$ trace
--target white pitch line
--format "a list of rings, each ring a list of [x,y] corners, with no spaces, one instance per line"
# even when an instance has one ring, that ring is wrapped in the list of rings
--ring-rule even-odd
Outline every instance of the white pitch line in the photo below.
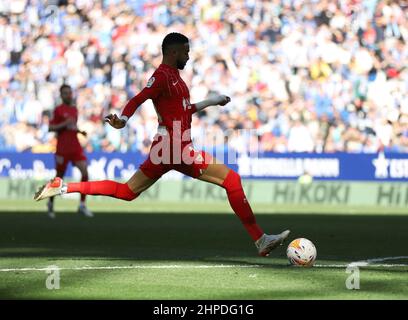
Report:
[[[133,269],[200,269],[223,268],[254,268],[263,267],[260,265],[137,265],[135,266],[93,266],[71,267],[62,267],[57,270],[110,270]],[[43,268],[8,268],[0,269],[0,272],[14,272],[37,271],[43,271],[54,270],[58,268],[52,267],[45,267]]]
[[[395,267],[408,267],[408,264],[377,264],[373,265],[369,264],[361,265],[350,263],[352,264],[315,264],[314,267],[321,268],[344,268],[356,266],[357,267],[368,267],[373,268],[384,267],[388,268]]]
[[[124,266],[92,266],[70,267],[58,267],[58,270],[110,270],[155,269],[206,269],[219,268],[217,269],[226,268],[257,268],[270,267],[265,265],[226,265],[220,264],[218,265],[146,265]],[[377,262],[382,262],[384,261],[408,259],[408,256],[397,256],[393,257],[375,258],[353,262],[346,264],[315,264],[314,267],[321,268],[344,268],[356,266],[357,267],[385,267],[389,268],[394,267],[408,267],[408,264],[377,264]],[[41,268],[6,268],[0,269],[0,272],[16,272],[39,271],[55,270],[55,267],[45,267]]]
[[[392,257],[374,258],[370,259],[352,262],[348,264],[335,264],[329,265],[321,264],[315,265],[315,267],[322,268],[326,267],[327,268],[335,268],[358,267],[407,267],[408,265],[408,264],[378,264],[378,262],[381,262],[393,260],[397,260],[408,259],[408,256],[396,256]]]
[[[397,260],[408,259],[408,256],[397,256],[393,257],[375,258],[359,261],[353,262],[349,265],[352,266],[357,266],[361,267],[368,266],[368,265],[373,266],[374,263],[392,260]]]
[[[345,268],[349,265],[345,264],[314,264],[313,267],[320,268]]]

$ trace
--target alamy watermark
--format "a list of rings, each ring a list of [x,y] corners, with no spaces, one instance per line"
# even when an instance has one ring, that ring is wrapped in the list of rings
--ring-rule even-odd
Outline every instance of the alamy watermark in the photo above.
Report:
[[[183,129],[181,121],[173,121],[172,126],[168,128],[160,125],[158,132],[154,138],[150,151],[150,160],[155,164],[176,164],[209,163],[212,158],[221,159],[224,163],[231,164],[237,164],[240,155],[245,154],[252,158],[258,158],[261,151],[258,134],[256,129],[226,130],[215,130],[210,133],[206,132],[197,132],[192,129]],[[195,150],[202,150],[206,152],[198,152]]]
[[[346,273],[350,274],[347,278],[345,284],[347,289],[352,290],[359,290],[360,288],[360,270],[358,266],[350,264],[346,269]]]
[[[60,271],[59,267],[55,265],[52,265],[47,267],[46,272],[48,275],[46,278],[45,285],[48,290],[56,290],[60,289]]]

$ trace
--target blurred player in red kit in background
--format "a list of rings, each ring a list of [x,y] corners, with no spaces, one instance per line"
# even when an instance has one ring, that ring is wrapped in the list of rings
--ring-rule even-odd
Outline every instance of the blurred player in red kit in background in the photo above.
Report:
[[[180,33],[170,33],[164,39],[162,45],[163,60],[140,93],[128,101],[120,117],[115,114],[111,114],[106,117],[106,121],[113,127],[117,129],[123,128],[139,106],[148,99],[152,99],[159,121],[158,131],[151,147],[149,156],[127,183],[120,183],[108,180],[76,183],[65,183],[59,178],[52,180],[47,184],[41,187],[35,195],[34,199],[38,201],[56,195],[77,192],[90,195],[103,195],[130,201],[136,198],[142,192],[155,183],[162,175],[171,170],[176,170],[193,178],[215,184],[225,189],[232,209],[238,217],[254,242],[259,254],[265,256],[284,241],[289,234],[289,229],[277,235],[268,235],[258,226],[241,184],[241,178],[237,173],[205,152],[194,150],[190,135],[191,122],[193,114],[209,106],[226,105],[231,99],[224,95],[219,95],[194,104],[190,103],[190,96],[188,87],[180,76],[179,70],[183,70],[189,58],[189,39]]]
[[[55,155],[56,173],[56,177],[63,178],[65,174],[69,161],[80,170],[82,177],[82,181],[88,181],[87,160],[86,156],[77,136],[78,133],[86,136],[86,131],[80,131],[77,126],[78,115],[78,111],[76,107],[73,103],[73,94],[72,89],[69,85],[63,84],[60,88],[60,96],[63,103],[54,109],[53,116],[49,126],[49,131],[55,131],[57,134],[57,146]],[[91,211],[86,207],[85,202],[86,195],[81,195],[80,204],[78,210],[79,213],[87,217],[92,217],[93,215]],[[54,206],[54,197],[50,197],[48,204],[48,216],[51,218],[55,218]]]

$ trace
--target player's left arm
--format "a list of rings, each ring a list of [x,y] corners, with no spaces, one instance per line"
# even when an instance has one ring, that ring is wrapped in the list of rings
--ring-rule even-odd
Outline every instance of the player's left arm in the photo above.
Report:
[[[87,132],[79,129],[77,125],[77,120],[75,118],[71,118],[72,122],[70,126],[69,125],[69,129],[76,131],[76,133],[78,133],[84,136],[85,137],[87,136]]]
[[[202,101],[198,102],[194,104],[195,108],[195,112],[200,111],[210,106],[214,106],[218,105],[223,106],[227,104],[227,103],[231,101],[230,97],[229,97],[225,95],[218,95],[211,97]]]

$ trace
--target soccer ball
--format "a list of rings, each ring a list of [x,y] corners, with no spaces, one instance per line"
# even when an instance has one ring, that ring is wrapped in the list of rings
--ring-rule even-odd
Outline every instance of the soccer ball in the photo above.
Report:
[[[311,267],[314,263],[317,256],[317,252],[316,248],[313,243],[309,240],[304,238],[299,238],[294,240],[288,245],[287,252],[287,256],[291,264],[296,266]]]

